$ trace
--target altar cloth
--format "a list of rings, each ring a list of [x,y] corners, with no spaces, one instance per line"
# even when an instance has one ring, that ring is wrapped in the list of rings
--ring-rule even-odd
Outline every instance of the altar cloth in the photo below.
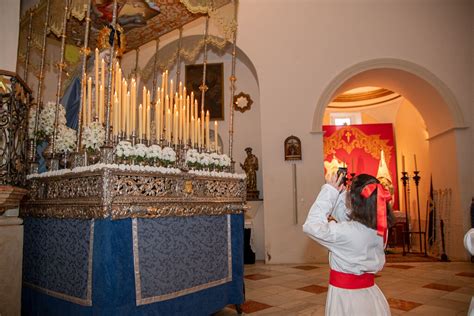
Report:
[[[206,216],[124,219],[117,220],[105,219],[78,220],[74,219],[25,218],[24,284],[22,299],[22,314],[28,315],[208,315],[217,311],[229,304],[240,304],[244,302],[243,287],[243,214],[225,214],[214,216]],[[135,265],[134,246],[140,261],[138,271]],[[137,295],[137,276],[140,281],[141,299]],[[138,243],[134,245],[134,233]],[[185,257],[187,261],[179,264]]]

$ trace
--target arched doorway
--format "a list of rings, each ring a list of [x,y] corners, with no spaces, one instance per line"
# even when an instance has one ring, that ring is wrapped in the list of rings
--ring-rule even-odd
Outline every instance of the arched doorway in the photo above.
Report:
[[[413,105],[421,116],[426,125],[428,148],[428,152],[425,173],[421,173],[423,181],[428,182],[431,174],[435,188],[451,189],[452,193],[449,208],[451,213],[449,224],[447,228],[447,251],[453,258],[467,258],[462,245],[463,234],[467,230],[470,196],[468,175],[471,174],[471,165],[458,163],[463,150],[456,144],[462,144],[468,137],[463,116],[455,98],[450,89],[433,74],[421,66],[406,61],[395,59],[377,59],[360,63],[352,66],[342,72],[332,80],[323,92],[319,100],[313,119],[312,132],[320,132],[326,107],[335,97],[348,90],[365,86],[383,87],[401,95]],[[426,200],[420,200],[421,207],[425,208]],[[400,161],[401,152],[396,153]],[[410,121],[410,117],[404,119]]]

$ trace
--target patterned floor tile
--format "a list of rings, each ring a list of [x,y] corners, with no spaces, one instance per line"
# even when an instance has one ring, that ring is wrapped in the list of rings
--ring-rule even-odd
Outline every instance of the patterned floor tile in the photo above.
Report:
[[[270,308],[274,307],[273,306],[263,303],[251,300],[246,300],[242,306],[242,311],[246,314],[254,313],[260,311]],[[231,308],[235,309],[235,306],[231,306]]]
[[[293,268],[307,271],[308,270],[312,270],[317,269],[320,267],[306,265],[302,265],[300,266],[294,266]]]
[[[399,299],[389,298],[387,300],[391,308],[398,309],[404,311],[409,311],[417,307],[422,305],[422,304],[414,302]]]
[[[315,285],[308,285],[310,286],[306,286],[301,288],[296,289],[299,290],[304,291],[316,294],[318,294],[322,293],[327,292],[328,288],[323,286]]]
[[[405,270],[415,268],[415,267],[411,265],[395,264],[389,264],[384,267],[393,268],[401,269]]]
[[[424,285],[423,288],[427,288],[432,289],[446,291],[451,292],[456,290],[460,288],[461,287],[443,284],[435,283],[429,283],[431,284]]]
[[[246,275],[245,278],[251,280],[261,280],[271,278],[270,276],[262,274],[249,274],[251,275]]]
[[[469,262],[452,262],[448,263],[434,262],[400,262],[388,263],[384,269],[376,275],[378,284],[387,298],[394,316],[403,315],[466,315],[472,298],[474,294],[474,265]],[[245,265],[245,281],[247,304],[247,311],[244,306],[244,312],[251,315],[294,316],[309,316],[324,315],[324,306],[326,305],[329,268],[328,264],[290,264],[281,264],[267,265],[262,262],[254,265]],[[237,314],[234,306],[229,306],[213,316],[232,316]],[[306,266],[310,268],[296,268]]]

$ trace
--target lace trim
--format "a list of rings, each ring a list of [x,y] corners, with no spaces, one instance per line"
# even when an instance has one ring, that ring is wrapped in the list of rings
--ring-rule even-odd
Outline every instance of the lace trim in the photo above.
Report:
[[[176,61],[178,54],[176,49],[172,54],[167,54],[160,50],[151,56],[144,68],[139,70],[138,73],[143,80],[145,82],[149,80],[153,73],[153,64],[155,56],[157,53],[157,71],[164,71],[171,68]],[[202,37],[199,41],[191,41],[185,42],[180,52],[182,62],[191,63],[195,62],[203,49],[205,41]],[[207,42],[208,46],[222,51],[226,49],[229,42],[224,39],[214,36],[209,36]]]

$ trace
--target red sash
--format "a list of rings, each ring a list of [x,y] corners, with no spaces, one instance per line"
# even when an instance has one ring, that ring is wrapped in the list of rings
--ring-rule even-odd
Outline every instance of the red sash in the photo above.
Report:
[[[371,273],[367,273],[360,275],[350,274],[337,271],[331,269],[330,274],[329,283],[333,286],[345,289],[361,289],[371,287],[376,283],[374,283],[375,275]]]

